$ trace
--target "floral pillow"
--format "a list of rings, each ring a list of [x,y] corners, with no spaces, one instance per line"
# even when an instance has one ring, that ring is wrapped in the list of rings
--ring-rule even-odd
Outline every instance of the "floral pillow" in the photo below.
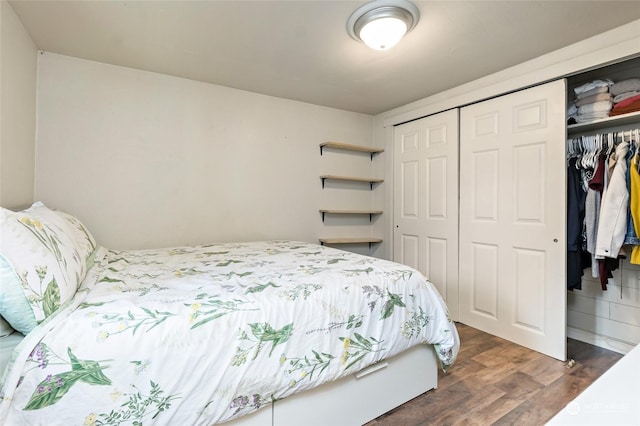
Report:
[[[19,212],[15,212],[2,208],[0,219],[0,255],[3,265],[2,291],[0,293],[0,314],[17,330],[24,334],[28,333],[33,327],[51,315],[64,303],[72,298],[86,275],[88,268],[88,262],[95,248],[95,240],[82,224],[75,218],[68,214],[51,210],[38,201],[28,209]]]
[[[65,212],[58,210],[54,210],[55,213],[60,216],[68,222],[72,233],[69,235],[72,239],[76,250],[81,262],[84,261],[87,267],[83,270],[81,281],[85,277],[88,270],[92,266],[93,258],[92,254],[94,254],[96,247],[96,242],[93,236],[83,224],[75,217]]]

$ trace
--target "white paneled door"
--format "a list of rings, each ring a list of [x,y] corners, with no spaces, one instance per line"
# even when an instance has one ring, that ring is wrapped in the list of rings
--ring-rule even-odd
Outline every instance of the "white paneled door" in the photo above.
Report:
[[[451,110],[394,127],[394,260],[419,270],[433,283],[447,303],[452,319],[457,320],[458,314],[458,110]]]
[[[566,360],[566,215],[565,104],[566,84],[564,79],[461,108],[460,114],[460,222],[459,279],[460,321],[466,324],[562,360]]]

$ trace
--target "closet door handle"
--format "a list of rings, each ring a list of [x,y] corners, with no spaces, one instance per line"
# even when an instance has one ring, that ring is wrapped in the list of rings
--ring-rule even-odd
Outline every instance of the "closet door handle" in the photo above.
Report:
[[[556,243],[558,242],[558,239],[553,239],[553,242]]]

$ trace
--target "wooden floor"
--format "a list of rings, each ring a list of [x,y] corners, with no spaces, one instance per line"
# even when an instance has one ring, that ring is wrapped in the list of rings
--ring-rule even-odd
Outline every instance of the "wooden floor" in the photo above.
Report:
[[[621,358],[620,354],[571,339],[568,340],[568,359],[575,359],[575,365],[570,369],[562,362],[461,324],[457,324],[461,340],[461,350],[455,364],[445,373],[440,372],[438,388],[421,395],[388,413],[366,424],[366,426],[400,425],[404,426],[433,425],[543,425],[591,383]]]

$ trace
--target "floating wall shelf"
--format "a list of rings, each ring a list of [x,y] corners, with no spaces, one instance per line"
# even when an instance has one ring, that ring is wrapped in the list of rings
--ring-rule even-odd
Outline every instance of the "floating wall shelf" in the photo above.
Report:
[[[322,187],[324,188],[326,179],[335,180],[347,181],[356,182],[365,182],[370,184],[371,189],[373,189],[373,183],[379,183],[383,182],[383,179],[371,178],[348,177],[344,176],[328,175],[323,175],[319,177],[322,181]]]
[[[384,149],[378,148],[374,148],[357,145],[350,144],[339,142],[333,142],[324,142],[320,144],[320,150],[321,156],[323,153],[323,148],[330,148],[369,153],[372,161],[373,159],[373,155],[379,153],[384,152]]]
[[[346,210],[324,209],[320,209],[319,212],[322,213],[322,220],[324,223],[325,214],[338,214],[369,215],[371,223],[373,215],[380,214],[384,212],[380,210]]]
[[[328,244],[359,244],[368,243],[370,249],[372,244],[376,243],[380,243],[384,240],[377,238],[319,238],[321,245]]]

